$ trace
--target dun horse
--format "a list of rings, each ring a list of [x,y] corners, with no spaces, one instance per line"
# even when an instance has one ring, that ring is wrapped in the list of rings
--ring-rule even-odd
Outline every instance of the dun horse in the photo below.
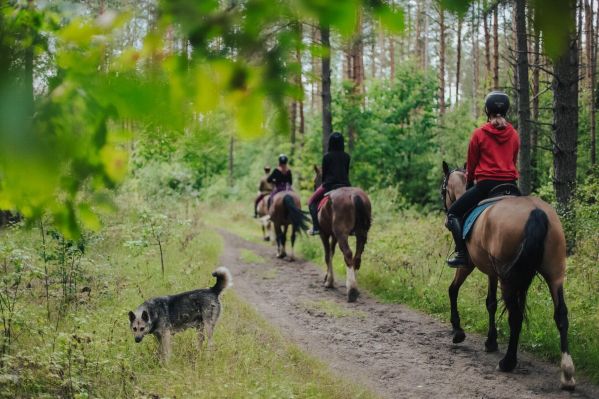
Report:
[[[269,215],[268,208],[268,195],[266,195],[259,200],[257,207],[257,212],[261,225],[263,236],[264,241],[270,241],[271,237],[271,233],[272,225]]]
[[[361,258],[371,224],[371,203],[365,192],[359,188],[349,187],[342,187],[328,193],[329,199],[319,212],[318,219],[320,226],[320,236],[323,244],[327,269],[325,280],[325,287],[334,288],[334,278],[332,260],[336,244],[343,253],[347,269],[346,284],[348,302],[355,302],[360,292],[357,290],[356,273],[359,269],[361,264]],[[319,168],[315,165],[315,188],[320,186],[322,179],[322,174]],[[349,245],[348,238],[353,233],[356,237],[356,248],[354,256]]]
[[[548,285],[554,305],[554,319],[560,334],[561,354],[561,387],[570,390],[575,388],[574,366],[568,347],[568,319],[563,287],[566,267],[566,242],[560,221],[554,209],[543,201],[534,197],[527,196],[505,198],[483,211],[472,228],[467,244],[470,267],[456,269],[454,279],[449,288],[453,334],[453,343],[459,343],[465,339],[457,307],[457,300],[460,287],[475,267],[487,275],[489,284],[486,304],[489,316],[489,329],[485,346],[488,353],[498,350],[495,317],[497,306],[497,282],[501,285],[502,295],[508,314],[510,333],[508,348],[498,367],[502,371],[510,372],[516,367],[518,342],[525,313],[525,305],[528,289],[535,275],[539,273]],[[443,161],[444,179],[442,189],[442,196],[446,209],[466,191],[466,176],[463,170],[449,170],[447,164]]]
[[[292,191],[282,191],[274,195],[269,211],[270,219],[274,225],[277,247],[277,257],[282,259],[287,256],[285,248],[288,226],[292,225],[291,240],[291,255],[289,260],[294,260],[294,245],[297,233],[303,230],[307,230],[307,217],[301,210],[301,205],[299,195]]]

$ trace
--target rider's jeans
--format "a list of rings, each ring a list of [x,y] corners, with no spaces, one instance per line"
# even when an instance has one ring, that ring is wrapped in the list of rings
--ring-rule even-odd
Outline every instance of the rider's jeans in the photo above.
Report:
[[[468,190],[457,200],[452,205],[447,212],[461,218],[471,209],[477,205],[481,201],[487,198],[492,189],[502,184],[508,184],[506,183],[516,184],[516,181],[483,180],[479,182],[474,186]]]
[[[309,199],[308,201],[308,205],[310,206],[314,203],[318,204],[322,199],[324,196],[326,192],[326,190],[322,184],[312,195]]]

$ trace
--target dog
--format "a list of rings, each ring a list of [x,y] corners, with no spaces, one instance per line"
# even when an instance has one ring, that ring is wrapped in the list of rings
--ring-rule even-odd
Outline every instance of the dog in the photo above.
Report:
[[[158,297],[147,300],[134,311],[129,312],[130,327],[136,343],[140,343],[147,334],[155,335],[159,343],[161,359],[165,362],[170,356],[170,339],[172,334],[190,328],[197,328],[199,346],[202,347],[205,338],[210,342],[215,326],[221,311],[220,295],[224,290],[232,285],[232,277],[228,269],[224,267],[219,267],[211,275],[217,278],[215,285],[210,288],[194,290],[174,295]]]

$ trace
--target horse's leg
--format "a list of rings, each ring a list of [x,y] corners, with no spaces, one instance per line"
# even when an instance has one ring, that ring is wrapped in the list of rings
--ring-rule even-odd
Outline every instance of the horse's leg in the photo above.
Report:
[[[569,325],[568,316],[568,312],[563,293],[563,283],[561,280],[559,283],[547,281],[554,304],[554,319],[560,334],[560,346],[562,355],[561,362],[561,385],[562,389],[571,390],[575,389],[575,381],[574,377],[575,369],[569,350],[568,339],[568,331]]]
[[[330,236],[326,236],[321,229],[321,235],[320,233],[321,240],[323,244],[323,248],[325,257],[325,262],[327,266],[327,271],[324,282],[324,286],[327,288],[334,288],[334,279],[332,261],[332,248],[330,240]]]
[[[367,235],[361,232],[356,232],[356,250],[353,261],[353,264],[356,270],[359,270],[361,265],[361,256],[364,250],[365,245],[367,241]]]
[[[485,342],[485,350],[488,352],[493,352],[497,351],[498,347],[497,342],[497,333],[496,322],[495,318],[497,307],[497,277],[493,276],[494,277],[489,276],[488,281],[488,294],[486,300],[486,306],[488,311],[489,319],[489,327],[487,339]]]
[[[505,356],[499,363],[499,370],[509,372],[515,368],[517,364],[517,351],[519,338],[521,331],[523,319],[523,310],[519,304],[518,295],[512,287],[502,284],[503,297],[508,313],[508,322],[510,329],[510,336],[507,350]]]
[[[289,257],[289,261],[293,261],[295,260],[294,255],[294,246],[296,238],[297,230],[295,226],[292,226],[291,237],[291,256]]]
[[[339,247],[344,256],[344,258],[346,265],[346,282],[348,302],[355,302],[359,294],[356,281],[355,270],[353,263],[353,256],[348,240],[348,233],[339,233],[341,234],[334,233],[337,238]]]
[[[280,242],[281,240],[281,250],[279,254],[279,258],[283,259],[286,255],[285,244],[286,246],[286,239],[288,227],[288,225],[284,225],[283,227]]]
[[[453,330],[453,343],[459,343],[463,342],[465,338],[465,334],[460,324],[460,319],[457,305],[457,301],[460,287],[473,269],[471,268],[458,268],[456,270],[454,278],[448,290],[449,294],[451,311],[451,318],[450,318]]]
[[[275,222],[274,225],[274,229],[277,247],[277,257],[282,257],[280,256],[281,252],[281,244],[283,235],[282,231],[281,226],[279,223]]]

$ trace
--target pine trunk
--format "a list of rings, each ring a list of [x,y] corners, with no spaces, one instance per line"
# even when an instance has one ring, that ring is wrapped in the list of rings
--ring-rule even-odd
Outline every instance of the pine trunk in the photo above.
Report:
[[[462,37],[462,24],[463,22],[461,17],[458,17],[457,38],[457,42],[456,65],[456,83],[455,104],[457,105],[459,101],[459,95],[460,83],[461,63],[461,59],[462,45],[461,41]]]
[[[499,87],[499,49],[498,26],[498,5],[495,5],[493,12],[493,46],[494,50],[493,59],[493,89],[498,91]]]
[[[487,90],[491,77],[492,69],[491,71],[490,40],[490,36],[488,22],[488,14],[484,13],[483,17],[485,49],[485,68],[486,72],[485,81],[485,89]]]
[[[520,177],[519,181],[520,189],[524,195],[529,195],[532,189],[531,161],[530,117],[528,69],[529,65],[528,60],[528,49],[526,19],[526,0],[515,0],[515,7],[516,32],[517,42],[517,81],[518,103],[518,127],[521,144],[519,154],[519,163]]]
[[[445,24],[445,15],[443,7],[439,4],[439,64],[439,111],[442,116],[445,112],[445,31],[446,27]]]
[[[568,249],[572,248],[575,241],[574,233],[575,229],[568,227],[573,226],[574,220],[572,201],[576,186],[577,159],[578,107],[578,48],[576,26],[576,0],[568,0],[570,11],[565,22],[572,25],[568,37],[568,46],[564,54],[555,60],[553,71],[554,77],[552,85],[554,94],[553,109],[554,115],[553,126],[554,186],[558,207],[558,211],[565,220]]]
[[[322,93],[321,92],[322,102],[322,148],[323,154],[326,153],[328,141],[328,139],[332,131],[331,89],[331,69],[330,62],[331,58],[330,33],[329,25],[321,24],[320,29],[321,43],[326,53],[326,54],[322,56],[321,69]]]

